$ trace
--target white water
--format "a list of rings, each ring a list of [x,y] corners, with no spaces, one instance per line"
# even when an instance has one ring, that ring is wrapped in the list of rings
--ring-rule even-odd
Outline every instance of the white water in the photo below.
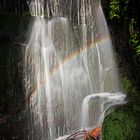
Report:
[[[98,126],[102,126],[106,111],[109,107],[125,103],[125,95],[120,92],[119,81],[112,49],[112,45],[105,20],[100,3],[94,0],[89,0],[75,1],[59,0],[49,1],[51,2],[40,0],[31,0],[30,7],[31,15],[35,16],[35,18],[30,37],[26,50],[25,61],[25,66],[26,94],[28,101],[29,116],[28,120],[29,124],[28,129],[29,129],[28,140],[54,140],[61,136],[68,135],[77,130],[86,129]],[[53,16],[57,16],[50,19],[45,19],[45,4],[48,12],[46,17]],[[74,19],[74,10],[75,6],[77,10],[75,20]],[[66,9],[65,4],[69,5]],[[75,22],[76,19],[77,25]]]
[[[83,113],[82,111],[81,127],[87,128],[89,127],[93,128],[98,126],[102,127],[102,124],[104,119],[105,113],[109,107],[117,105],[124,104],[125,95],[124,95],[121,93],[114,93],[116,94],[112,93],[105,92],[103,93],[95,93],[91,95],[89,95],[85,97],[83,102],[82,109]]]

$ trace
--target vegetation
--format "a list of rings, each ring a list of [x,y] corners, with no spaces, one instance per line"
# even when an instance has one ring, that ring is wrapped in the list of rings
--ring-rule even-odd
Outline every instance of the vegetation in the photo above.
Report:
[[[128,103],[126,105],[118,107],[116,110],[106,117],[105,121],[103,125],[103,140],[139,140],[140,138],[140,124],[139,120],[140,116],[140,105],[139,101],[140,97],[139,78],[140,72],[139,73],[140,51],[140,36],[139,31],[140,33],[139,22],[139,17],[138,13],[137,15],[139,2],[138,1],[126,0],[110,0],[109,6],[109,11],[105,12],[108,20],[109,26],[110,24],[112,28],[112,23],[114,29],[111,33],[118,38],[120,42],[122,41],[124,45],[121,45],[121,43],[116,43],[117,39],[115,41],[116,48],[118,55],[119,60],[119,64],[122,80],[122,86],[124,91],[127,95],[128,99]],[[126,35],[121,34],[121,29],[125,34]],[[116,31],[116,29],[118,30],[120,31]],[[119,37],[121,35],[123,36]],[[129,43],[124,43],[127,42]]]
[[[140,39],[139,41],[140,36],[138,28],[138,25],[136,24],[138,24],[136,20],[132,18],[129,24],[130,37],[130,41],[129,41],[131,46],[133,47],[137,56],[139,56],[140,54]]]
[[[110,3],[110,19],[116,18],[119,19],[120,17],[120,10],[119,1],[117,0],[111,0]]]
[[[103,127],[103,140],[135,140],[133,139],[138,140],[140,139],[139,131],[140,129],[139,123],[140,113],[140,106],[139,102],[134,98],[139,98],[139,94],[132,82],[126,77],[124,77],[122,82],[123,84],[123,86],[124,92],[128,94],[127,96],[129,97],[127,104],[123,106],[119,107],[112,113],[106,118]]]

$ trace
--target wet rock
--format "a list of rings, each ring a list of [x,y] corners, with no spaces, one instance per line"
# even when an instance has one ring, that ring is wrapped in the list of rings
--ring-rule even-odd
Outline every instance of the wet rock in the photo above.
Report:
[[[5,125],[7,122],[6,117],[1,115],[0,116],[0,125]]]

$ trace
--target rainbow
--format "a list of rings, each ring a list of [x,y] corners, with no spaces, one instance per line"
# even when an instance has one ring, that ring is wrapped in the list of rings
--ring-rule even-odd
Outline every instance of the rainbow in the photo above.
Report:
[[[91,48],[93,48],[97,45],[96,44],[100,45],[105,43],[106,42],[110,40],[110,36],[108,35],[101,35],[103,36],[99,36],[93,41],[89,41],[86,45],[82,46],[70,54],[65,57],[61,62],[56,64],[50,72],[50,76],[51,75],[55,74],[60,67],[61,64],[61,66],[67,64],[65,63],[70,63],[68,62],[73,60],[71,59],[76,59],[79,55],[85,51],[86,51]]]

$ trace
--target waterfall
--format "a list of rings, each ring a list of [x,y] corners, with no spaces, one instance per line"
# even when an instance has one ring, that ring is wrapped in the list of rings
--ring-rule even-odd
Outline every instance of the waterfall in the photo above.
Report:
[[[28,137],[29,140],[54,140],[58,138],[63,139],[65,135],[69,135],[73,132],[83,129],[93,128],[97,126],[101,127],[105,116],[106,110],[112,106],[126,103],[125,102],[125,95],[120,92],[119,80],[113,52],[112,49],[112,45],[105,18],[99,1],[97,0],[29,0],[29,6],[31,15],[34,16],[34,21],[25,54],[25,76],[28,117],[28,128],[29,132]]]

